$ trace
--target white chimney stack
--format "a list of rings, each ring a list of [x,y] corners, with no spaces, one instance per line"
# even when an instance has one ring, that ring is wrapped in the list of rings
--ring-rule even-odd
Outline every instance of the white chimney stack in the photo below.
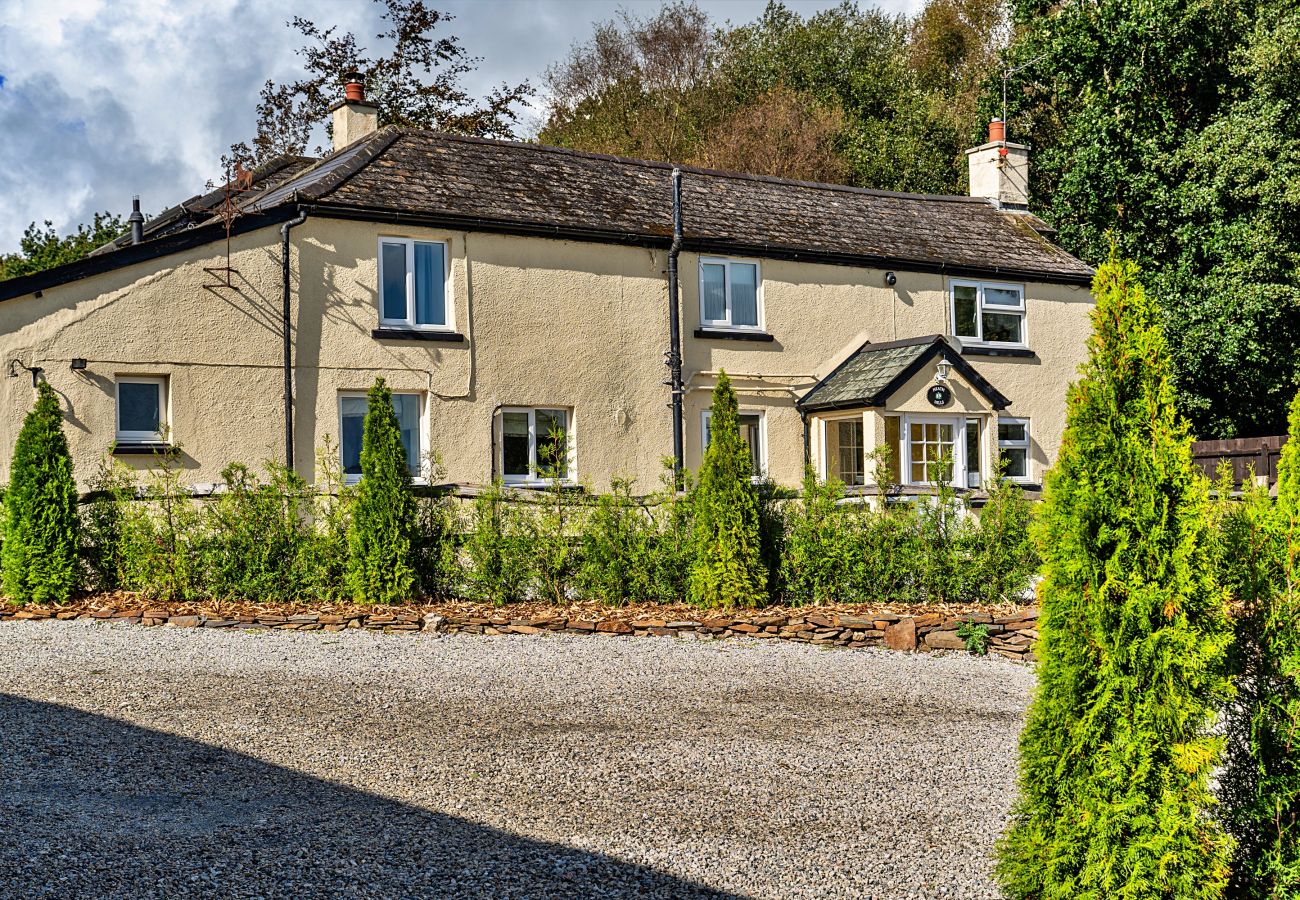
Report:
[[[345,86],[345,98],[331,106],[333,150],[337,151],[376,131],[378,127],[378,107],[365,101],[363,76],[356,72],[349,72],[344,76]]]
[[[1005,122],[995,118],[990,122],[988,143],[965,151],[968,159],[970,196],[991,199],[1001,210],[1027,212],[1029,199],[1028,181],[1029,173],[1029,148],[1025,145],[1010,143],[1005,140]]]

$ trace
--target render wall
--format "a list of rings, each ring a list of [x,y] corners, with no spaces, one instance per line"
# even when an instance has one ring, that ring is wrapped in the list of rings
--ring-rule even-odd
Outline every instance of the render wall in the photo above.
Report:
[[[640,490],[655,487],[672,444],[663,354],[668,342],[665,252],[630,247],[312,218],[293,231],[296,440],[299,472],[315,478],[315,451],[329,434],[337,441],[339,391],[363,391],[380,374],[397,390],[426,393],[427,446],[440,453],[450,481],[481,483],[493,477],[494,413],[503,405],[571,407],[579,481],[604,490],[614,476],[634,477]],[[40,366],[67,406],[69,440],[83,487],[113,439],[116,375],[162,375],[170,381],[172,437],[182,446],[187,479],[214,483],[225,463],[283,458],[279,229],[269,228],[234,238],[232,287],[204,268],[226,265],[223,242],[0,303],[0,331],[5,357]],[[761,260],[761,298],[772,343],[695,338],[699,317],[698,258],[686,252],[681,257],[687,466],[698,467],[702,453],[702,420],[717,371],[724,367],[736,383],[743,409],[765,410],[770,475],[783,483],[797,484],[804,466],[803,427],[794,400],[864,342],[951,331],[945,277],[899,271],[891,289],[882,270]],[[1087,289],[1029,283],[1026,288],[1031,359],[971,357],[969,361],[1013,402],[1007,413],[1033,419],[1035,477],[1054,457],[1063,425],[1065,387],[1083,358],[1091,302]],[[464,343],[377,340],[377,248],[380,235],[447,240],[450,248],[451,312]],[[6,478],[12,445],[32,397],[30,376],[0,379],[0,478]],[[84,372],[68,368],[74,356],[89,360]],[[147,468],[149,457],[127,457],[127,464]]]

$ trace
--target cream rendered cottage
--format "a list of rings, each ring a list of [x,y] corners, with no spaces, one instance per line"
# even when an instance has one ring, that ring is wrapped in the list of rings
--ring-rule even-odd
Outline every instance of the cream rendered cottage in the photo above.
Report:
[[[1091,307],[1091,269],[1053,244],[1047,226],[1026,210],[1026,149],[994,138],[969,153],[973,197],[907,195],[671,166],[532,145],[376,127],[376,114],[355,83],[334,111],[336,150],[325,158],[284,157],[261,168],[243,184],[186,200],[82,261],[0,284],[0,326],[9,378],[0,379],[0,467],[6,465],[36,379],[46,379],[62,397],[77,475],[84,485],[106,452],[144,469],[160,446],[177,446],[189,481],[211,484],[227,461],[287,460],[310,481],[328,435],[348,472],[356,474],[365,389],[381,374],[393,388],[413,475],[428,477],[427,457],[436,451],[452,482],[537,484],[539,447],[551,433],[564,435],[567,479],[600,490],[627,476],[646,491],[657,485],[665,456],[697,468],[709,433],[709,395],[722,369],[735,381],[756,472],[795,486],[807,464],[870,491],[873,447],[892,447],[899,480],[920,490],[935,479],[935,458],[951,456],[957,484],[977,488],[1003,456],[1010,476],[1035,486],[1056,453],[1064,423],[1065,388],[1083,358]],[[236,214],[228,223],[218,214],[228,196]]]

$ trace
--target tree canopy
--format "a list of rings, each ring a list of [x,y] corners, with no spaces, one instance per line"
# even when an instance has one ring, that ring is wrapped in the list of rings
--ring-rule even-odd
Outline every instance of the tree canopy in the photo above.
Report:
[[[61,237],[48,219],[41,228],[34,222],[29,225],[20,241],[19,252],[0,255],[0,281],[30,274],[84,258],[91,250],[118,237],[124,230],[121,217],[107,212],[96,212],[90,225],[78,225],[76,231]]]

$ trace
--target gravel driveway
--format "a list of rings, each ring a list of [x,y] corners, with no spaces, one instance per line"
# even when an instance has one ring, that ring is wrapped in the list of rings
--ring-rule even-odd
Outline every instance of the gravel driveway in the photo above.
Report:
[[[733,897],[991,898],[989,853],[1006,817],[1015,770],[1015,740],[1032,681],[1032,670],[1004,660],[862,651],[825,651],[791,643],[564,636],[508,637],[214,631],[53,622],[0,627],[0,897]]]

